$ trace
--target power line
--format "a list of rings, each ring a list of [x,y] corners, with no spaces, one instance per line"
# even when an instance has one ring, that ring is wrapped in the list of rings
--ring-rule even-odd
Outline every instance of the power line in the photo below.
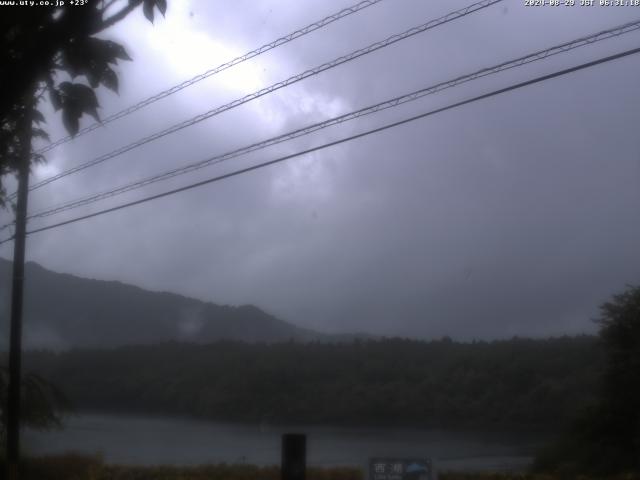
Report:
[[[207,71],[181,83],[158,93],[107,117],[100,122],[96,122],[80,130],[75,137],[70,135],[60,138],[34,153],[42,154],[87,133],[139,110],[188,87],[225,70],[276,48],[362,10],[378,3],[383,0],[365,0],[346,8],[266,44]]]
[[[584,46],[632,32],[640,29],[640,19],[587,36],[542,50],[486,68],[400,96],[339,116],[255,143],[197,162],[133,182],[110,190],[73,200],[31,215],[27,219],[42,218],[83,206],[177,176],[185,174],[265,148],[318,131],[322,129],[401,105],[464,83],[507,70],[518,67]]]
[[[424,118],[482,100],[538,83],[619,59],[635,54],[640,53],[639,47],[582,64],[515,84],[439,108],[376,128],[372,129],[296,153],[280,157],[272,160],[178,188],[82,216],[77,217],[54,224],[38,228],[27,232],[27,235],[45,231],[137,205],[185,191],[216,182],[279,163],[297,157],[377,133]],[[7,242],[10,238],[0,242],[0,244]]]
[[[11,236],[1,241],[0,240],[0,245],[7,243],[15,239],[15,235],[11,235]]]
[[[196,124],[221,113],[300,81],[388,46],[418,34],[463,17],[504,0],[483,0],[463,8],[400,33],[357,50],[314,68],[310,69],[264,88],[187,120],[101,156],[36,183],[30,187],[30,191],[37,189],[54,181],[108,160],[165,136]]]

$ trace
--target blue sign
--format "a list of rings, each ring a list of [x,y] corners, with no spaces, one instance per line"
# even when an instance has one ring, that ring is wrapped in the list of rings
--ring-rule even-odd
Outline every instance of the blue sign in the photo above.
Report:
[[[407,459],[385,458],[372,458],[369,463],[369,480],[435,480],[432,463],[430,459],[417,459],[413,458]]]

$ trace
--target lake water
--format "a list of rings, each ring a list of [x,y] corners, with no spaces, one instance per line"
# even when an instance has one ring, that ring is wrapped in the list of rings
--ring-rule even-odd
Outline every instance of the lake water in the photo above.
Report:
[[[67,452],[100,453],[108,463],[145,465],[158,464],[190,465],[212,463],[247,463],[261,465],[279,464],[281,435],[285,433],[307,433],[308,464],[318,466],[365,466],[370,457],[431,457],[439,470],[483,470],[500,471],[525,469],[530,462],[534,451],[545,439],[538,435],[467,432],[436,430],[340,427],[248,425],[180,419],[114,415],[92,415],[73,416],[68,419],[64,430],[46,432],[24,431],[24,442],[26,451],[33,454],[50,454]]]

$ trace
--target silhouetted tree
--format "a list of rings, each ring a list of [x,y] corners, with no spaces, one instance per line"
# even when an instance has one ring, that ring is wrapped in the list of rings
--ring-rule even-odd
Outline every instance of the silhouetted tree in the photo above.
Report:
[[[166,0],[131,0],[127,2],[93,0],[54,8],[48,6],[16,7],[4,7],[0,16],[0,206],[5,206],[6,192],[2,182],[4,175],[15,172],[26,153],[30,152],[32,137],[48,138],[47,132],[40,127],[45,120],[37,105],[47,95],[55,110],[61,112],[63,122],[70,135],[78,133],[80,118],[86,113],[99,121],[98,110],[99,106],[95,90],[101,85],[118,92],[118,77],[112,67],[120,60],[131,60],[121,44],[94,36],[121,21],[140,5],[148,20],[152,21],[156,7],[164,16],[167,5]],[[53,386],[36,375],[31,374],[23,377],[21,385],[23,419],[26,424],[36,427],[49,427],[59,421],[56,407],[61,405],[61,397]],[[4,433],[6,422],[6,373],[3,369],[0,373],[0,433]],[[32,155],[30,162],[44,161],[43,155]]]
[[[21,388],[21,394],[23,399],[21,412],[22,424],[32,428],[45,429],[60,427],[63,413],[70,409],[70,401],[54,385],[35,374],[31,373],[23,377]],[[8,372],[5,367],[0,367],[0,445],[4,445],[7,419],[5,407],[7,396]]]
[[[99,33],[119,22],[140,5],[146,17],[153,22],[155,7],[164,15],[167,5],[165,0],[129,0],[123,3],[112,0],[91,0],[79,5],[54,8],[41,6],[29,8],[9,7],[3,8],[0,17],[0,206],[5,204],[5,191],[1,180],[4,175],[14,172],[25,148],[30,146],[21,144],[20,133],[25,127],[27,112],[35,124],[32,131],[34,136],[48,139],[47,133],[39,127],[45,120],[40,112],[32,110],[42,98],[48,97],[56,110],[61,111],[63,123],[70,134],[75,135],[79,128],[79,119],[85,113],[98,120],[98,102],[94,90],[101,85],[118,92],[118,77],[112,68],[118,60],[131,60],[123,46],[115,42],[94,37]],[[33,156],[33,161],[44,161],[43,156]],[[78,77],[84,77],[87,83],[74,81]],[[72,81],[60,81],[69,76]]]
[[[602,305],[602,310],[600,338],[606,353],[607,365],[603,378],[601,403],[597,411],[598,415],[593,433],[599,444],[602,454],[606,454],[616,470],[629,470],[640,471],[640,287],[633,287],[621,294],[614,296],[613,300]]]
[[[537,459],[538,470],[564,470],[570,472],[594,472],[600,474],[626,472],[640,472],[640,287],[632,287],[601,306],[600,331],[600,345],[605,355],[605,368],[601,377],[598,401],[578,419],[571,430],[560,441],[544,450]]]

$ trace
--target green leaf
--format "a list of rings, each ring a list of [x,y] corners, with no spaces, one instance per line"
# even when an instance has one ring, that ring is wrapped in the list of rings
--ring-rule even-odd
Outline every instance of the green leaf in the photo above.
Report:
[[[130,61],[133,59],[129,55],[126,50],[122,45],[112,41],[104,40],[104,43],[106,47],[112,54],[114,58]],[[114,61],[109,63],[115,63]]]
[[[83,111],[93,117],[96,122],[101,122],[101,120],[98,113],[96,108],[92,107],[88,107]]]
[[[116,64],[118,59],[131,60],[131,58],[127,53],[123,46],[115,42],[91,37],[91,38],[86,39],[86,41],[90,55],[90,59],[99,63],[109,63]]]
[[[67,81],[63,82],[61,82],[58,87],[58,91],[60,92],[61,96],[68,96],[70,91],[72,87],[72,83]]]
[[[93,68],[89,68],[85,73],[85,75],[91,87],[95,89],[99,86],[100,80],[101,75],[97,72],[97,67],[96,69],[94,64]]]
[[[87,86],[82,84],[73,84],[69,82],[62,82],[59,87],[62,93],[63,103],[63,121],[71,135],[75,135],[74,130],[77,134],[77,126],[78,120],[83,113],[91,115],[96,121],[100,121],[97,109],[99,106],[94,90]]]
[[[35,137],[43,138],[45,140],[50,142],[50,137],[47,132],[39,128],[33,128],[32,131],[32,136]]]
[[[38,124],[42,123],[46,123],[45,119],[41,112],[38,112],[40,111],[34,109],[32,113],[32,117],[34,122],[35,122]]]
[[[81,106],[81,110],[94,109],[98,108],[99,104],[95,93],[93,89],[83,84],[75,83],[75,84],[64,85],[65,92],[70,100]],[[69,83],[65,82],[59,86],[63,88],[64,83]]]
[[[167,9],[167,4],[166,0],[156,0],[156,5],[158,9],[164,17]]]
[[[143,12],[146,18],[152,23],[153,23],[154,19],[154,12],[155,0],[144,0],[143,7]]]
[[[111,69],[107,68],[102,75],[101,81],[103,85],[116,93],[118,93],[119,84],[117,74]]]
[[[41,164],[46,162],[46,158],[42,154],[34,153],[32,157],[33,157],[34,164],[35,163],[41,163]]]
[[[119,59],[126,60],[131,60],[124,47],[116,42],[91,37],[78,41],[70,42],[65,48],[61,60],[61,68],[67,72],[73,78],[79,75],[85,75],[89,84],[93,88],[97,88],[100,83],[104,83],[103,76],[110,67],[110,64],[116,65]],[[108,74],[107,82],[113,86],[112,75]]]
[[[71,109],[65,109],[62,114],[62,118],[64,126],[72,137],[76,135],[79,129],[79,116],[76,112]]]
[[[62,102],[60,94],[58,90],[54,88],[50,90],[50,100],[53,107],[55,111],[61,110],[59,109],[62,108]]]

